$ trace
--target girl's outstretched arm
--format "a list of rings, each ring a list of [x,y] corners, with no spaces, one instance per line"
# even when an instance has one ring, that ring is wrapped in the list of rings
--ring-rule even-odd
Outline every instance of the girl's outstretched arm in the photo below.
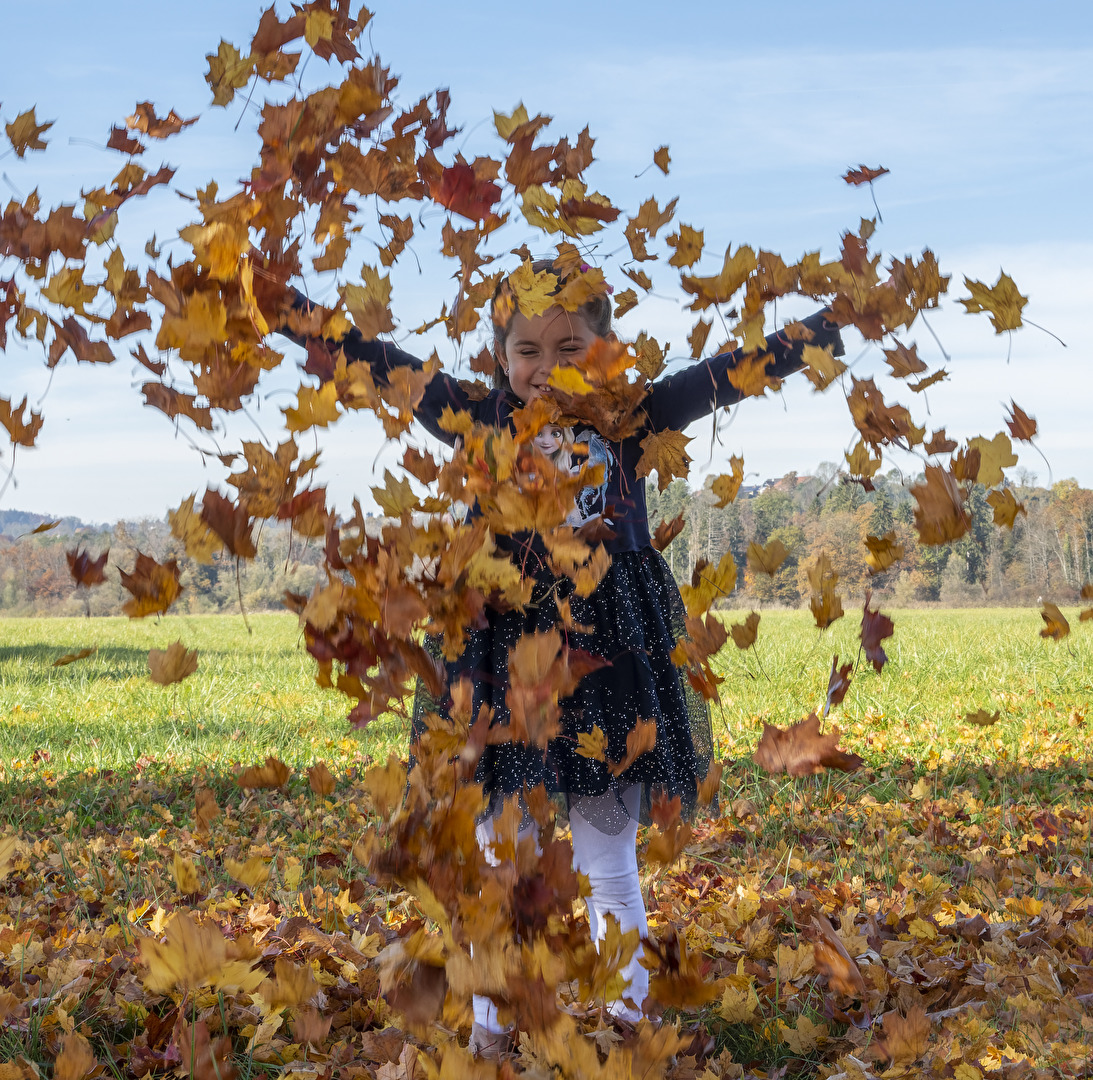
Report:
[[[743,396],[729,379],[728,373],[736,367],[747,354],[742,349],[697,362],[654,383],[644,404],[651,430],[682,429],[693,421],[711,413],[720,407],[737,403]],[[804,342],[789,340],[782,331],[767,337],[767,348],[770,358],[766,366],[766,374],[782,379],[803,367],[801,356]],[[811,344],[822,348],[831,344],[835,356],[843,355],[844,350],[838,326],[826,317],[829,313],[825,309],[800,321],[812,332]]]
[[[389,385],[393,371],[402,368],[408,368],[419,372],[424,366],[421,360],[405,352],[390,342],[366,339],[355,326],[340,340],[328,340],[326,344],[343,350],[348,361],[366,364],[373,377]],[[415,416],[431,434],[450,445],[454,442],[454,436],[440,427],[438,422],[446,406],[455,412],[466,411],[475,414],[474,403],[459,381],[439,370],[426,386],[423,397],[414,411]],[[275,326],[275,331],[306,348],[309,338],[294,331],[286,325]],[[294,307],[306,313],[319,306],[295,289]]]

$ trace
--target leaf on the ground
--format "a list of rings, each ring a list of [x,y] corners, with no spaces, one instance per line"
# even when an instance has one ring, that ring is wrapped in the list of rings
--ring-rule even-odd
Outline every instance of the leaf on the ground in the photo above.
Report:
[[[730,633],[734,642],[739,649],[745,650],[751,647],[756,641],[760,619],[759,613],[751,611],[743,623],[734,624],[730,625]]]
[[[95,654],[97,650],[95,647],[86,647],[72,653],[64,654],[53,662],[52,666],[57,667],[66,666],[74,662],[85,659]]]
[[[906,1066],[915,1062],[925,1053],[929,1043],[931,1032],[930,1020],[924,1008],[919,1004],[914,1004],[904,1016],[894,1010],[884,1013],[882,1020],[884,1035],[878,1042],[878,1047],[893,1065]]]
[[[764,722],[762,735],[753,757],[757,764],[769,773],[775,774],[784,772],[791,776],[809,775],[830,768],[848,772],[856,770],[863,764],[863,759],[855,754],[848,753],[838,748],[840,730],[834,725],[827,734],[820,733],[820,719],[813,713],[784,730]]]
[[[253,892],[268,881],[270,874],[269,864],[263,859],[257,856],[253,856],[244,861],[226,857],[223,861],[224,870],[235,880]]]
[[[772,577],[778,570],[789,554],[781,540],[776,538],[771,540],[765,545],[761,545],[754,541],[749,544],[747,554],[748,564],[753,573],[764,573]]]
[[[1045,602],[1040,613],[1045,625],[1040,631],[1040,636],[1044,638],[1051,638],[1058,641],[1069,635],[1070,631],[1069,621],[1063,616],[1057,605],[1051,602]]]
[[[238,773],[235,777],[235,782],[239,787],[247,789],[280,788],[286,783],[291,773],[290,768],[276,757],[269,755],[266,759],[265,763],[259,766],[250,766]]]
[[[161,685],[169,685],[182,681],[197,670],[198,662],[198,650],[187,650],[180,640],[176,640],[165,650],[151,649],[148,655],[148,662],[151,680]]]

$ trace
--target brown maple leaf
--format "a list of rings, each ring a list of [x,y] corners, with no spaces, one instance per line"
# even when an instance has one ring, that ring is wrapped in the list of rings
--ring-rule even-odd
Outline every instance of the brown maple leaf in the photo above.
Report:
[[[784,772],[791,776],[807,775],[821,772],[826,767],[848,772],[856,770],[864,763],[862,758],[839,749],[837,745],[840,737],[839,729],[834,725],[828,734],[820,733],[820,720],[814,712],[807,717],[784,730],[764,722],[762,735],[753,757],[756,763],[767,772],[774,774]]]
[[[890,169],[880,166],[871,168],[861,164],[856,168],[850,168],[842,177],[847,184],[856,186],[866,183],[870,183],[881,176],[889,173]]]
[[[133,114],[126,118],[126,125],[129,129],[141,131],[152,138],[164,139],[197,122],[198,116],[183,120],[172,108],[164,118],[156,118],[154,105],[150,102],[141,102],[136,105]]]
[[[19,404],[13,406],[10,399],[0,398],[0,425],[6,429],[13,444],[28,447],[33,446],[44,421],[41,414],[30,410],[28,416],[24,417],[28,399],[26,395]]]
[[[776,538],[761,546],[756,541],[749,544],[747,555],[748,565],[753,573],[764,573],[772,577],[778,570],[789,554],[783,543]]]
[[[182,681],[197,670],[198,662],[198,650],[187,650],[180,640],[176,640],[165,650],[151,649],[148,655],[148,662],[151,681],[163,685],[168,685]]]
[[[757,639],[757,633],[761,615],[753,611],[748,615],[743,623],[731,625],[730,630],[733,641],[739,649],[745,650],[753,645]]]
[[[1022,295],[1013,281],[1007,274],[1001,272],[998,280],[993,287],[965,277],[964,283],[971,293],[971,297],[957,301],[964,305],[968,313],[988,312],[992,324],[998,334],[1019,328],[1023,325],[1021,313],[1028,301],[1028,297]]]
[[[109,548],[94,560],[87,551],[77,548],[65,552],[70,574],[78,587],[90,587],[101,584],[105,581],[104,569],[109,553]]]
[[[1021,441],[1031,441],[1037,433],[1037,422],[1011,400],[1010,415],[1006,422],[1013,437]]]
[[[291,774],[291,769],[276,757],[269,755],[262,766],[249,766],[238,773],[235,777],[235,782],[239,787],[249,789],[274,789],[283,787]]]
[[[886,654],[881,644],[883,640],[894,633],[894,625],[891,619],[878,610],[870,609],[871,592],[867,591],[865,597],[861,628],[861,639],[866,657],[873,665],[876,672],[879,674],[887,660]]]
[[[656,526],[651,542],[653,547],[658,551],[663,552],[675,537],[679,535],[685,526],[685,520],[683,511],[674,518],[663,521]]]
[[[823,714],[825,718],[831,709],[843,701],[850,685],[850,677],[853,670],[853,664],[849,662],[839,667],[838,660],[838,654],[834,654]]]
[[[180,583],[180,569],[175,559],[170,559],[161,564],[149,556],[138,551],[132,573],[127,573],[119,567],[119,573],[122,586],[133,595],[121,609],[132,619],[141,618],[154,614],[164,614],[178,597],[182,590]]]
[[[964,505],[967,496],[958,486],[953,474],[939,467],[927,465],[925,471],[925,483],[911,487],[910,492],[917,502],[914,511],[915,525],[922,543],[928,545],[937,545],[958,539],[966,533],[972,524]]]
[[[1040,631],[1040,636],[1058,641],[1069,635],[1070,631],[1069,623],[1055,603],[1045,602],[1040,613],[1045,625]]]
[[[658,490],[663,492],[674,478],[684,478],[688,476],[691,459],[685,448],[692,438],[672,429],[658,432],[651,432],[641,441],[642,455],[635,472],[638,477],[645,477],[655,470],[658,478]]]
[[[865,982],[857,963],[851,956],[826,915],[820,914],[813,917],[811,931],[808,935],[813,944],[815,969],[819,974],[827,977],[829,985],[839,993],[864,1000],[867,990]],[[843,920],[851,917],[844,912]]]
[[[40,136],[53,125],[53,121],[38,125],[35,114],[35,109],[31,108],[17,116],[15,120],[5,125],[5,129],[13,149],[18,157],[23,158],[28,150],[46,150],[47,143]]]
[[[245,508],[236,504],[213,489],[207,489],[202,499],[201,519],[220,539],[231,554],[236,557],[246,559],[254,558],[257,553],[252,534],[252,521]]]

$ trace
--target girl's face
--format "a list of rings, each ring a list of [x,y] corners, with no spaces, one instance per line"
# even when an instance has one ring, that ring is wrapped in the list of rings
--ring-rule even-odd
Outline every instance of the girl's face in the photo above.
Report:
[[[556,452],[562,444],[563,438],[563,429],[556,425],[547,425],[533,438],[533,444],[545,455],[550,455]]]
[[[527,404],[547,390],[551,370],[558,364],[570,364],[580,359],[597,337],[580,312],[569,312],[555,305],[540,315],[528,318],[517,312],[512,318],[503,348],[497,357],[516,396]],[[613,332],[608,339],[614,339]]]

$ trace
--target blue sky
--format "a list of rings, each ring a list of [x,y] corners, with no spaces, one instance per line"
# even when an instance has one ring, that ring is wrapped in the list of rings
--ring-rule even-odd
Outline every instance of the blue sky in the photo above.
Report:
[[[848,188],[839,177],[851,163],[883,164],[893,171],[875,185],[885,220],[876,237],[882,251],[902,256],[931,246],[954,277],[952,296],[964,295],[962,275],[994,281],[1003,267],[1031,298],[1025,314],[1067,341],[1067,349],[1032,327],[1007,340],[951,302],[930,321],[951,357],[951,380],[912,407],[918,420],[963,436],[1003,430],[1003,405],[1012,398],[1038,418],[1052,479],[1074,476],[1093,486],[1093,380],[1085,321],[1093,300],[1093,145],[1093,19],[1086,4],[946,3],[597,4],[560,2],[538,8],[489,1],[466,5],[408,2],[377,4],[369,41],[402,80],[398,99],[407,104],[437,86],[448,86],[466,152],[499,154],[490,110],[509,111],[519,101],[555,117],[552,138],[590,125],[599,159],[588,179],[630,212],[650,194],[681,196],[676,219],[706,229],[705,269],[712,272],[727,244],[753,243],[793,257],[813,248],[834,255],[841,230],[874,213],[866,191]],[[48,204],[109,179],[123,159],[100,148],[110,128],[144,99],[202,118],[196,127],[144,155],[153,168],[163,159],[179,168],[171,188],[189,192],[215,178],[229,190],[255,159],[254,107],[211,108],[203,58],[223,37],[245,48],[263,7],[260,3],[77,4],[45,2],[6,9],[0,109],[4,122],[34,104],[40,119],[55,119],[49,152],[0,160],[5,199],[38,187]],[[38,353],[11,344],[0,362],[0,395],[41,401],[46,421],[36,450],[22,454],[2,506],[107,520],[120,516],[159,515],[193,491],[223,481],[222,467],[206,464],[163,416],[140,405],[140,373],[124,358],[107,371],[64,362],[50,380]],[[748,472],[770,477],[840,459],[852,436],[841,397],[815,394],[798,378],[776,400],[745,403],[714,440],[711,422],[694,426],[695,479],[742,451]],[[321,477],[343,509],[394,456],[373,423],[353,415],[322,436]],[[393,308],[405,328],[434,313],[452,291],[429,239],[394,274]],[[163,189],[128,209],[117,237],[132,260],[151,231],[168,236],[189,219],[184,201]],[[624,336],[647,328],[682,357],[691,323],[664,272],[658,294],[621,322]],[[275,436],[291,382],[288,373],[265,388],[251,419],[231,423],[220,442]],[[881,353],[852,346],[856,374],[883,374]],[[640,173],[663,142],[671,147],[672,174]],[[931,364],[942,358],[927,330],[910,334]],[[1049,469],[1035,452],[1021,451],[1021,463],[1046,483]],[[438,346],[445,363],[457,362],[449,343],[407,341],[412,350]],[[314,86],[329,76],[315,60],[305,76]],[[334,291],[333,279],[313,282],[320,295]],[[368,252],[363,249],[346,264],[351,276]],[[892,463],[913,472],[918,462],[896,456]]]

